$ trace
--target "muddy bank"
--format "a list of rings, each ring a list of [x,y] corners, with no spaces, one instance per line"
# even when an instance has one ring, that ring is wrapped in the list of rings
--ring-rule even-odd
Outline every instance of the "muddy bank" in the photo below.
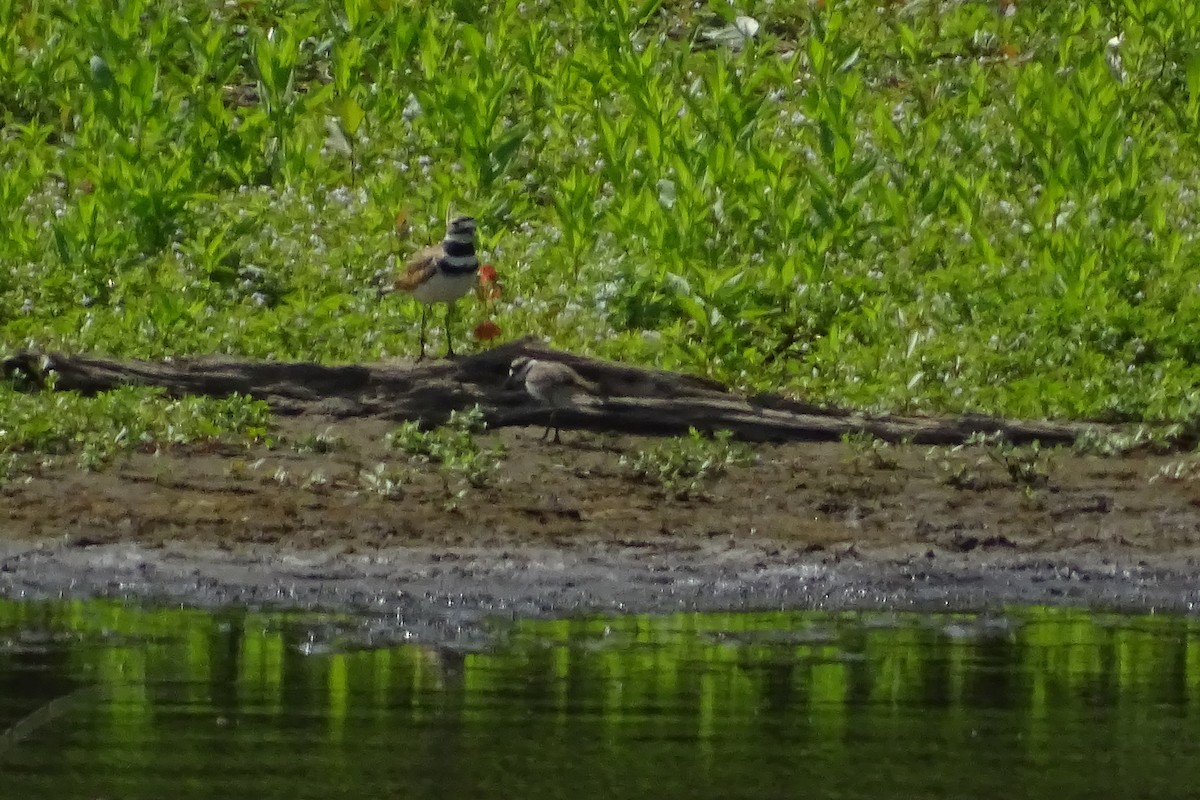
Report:
[[[70,462],[44,462],[0,490],[0,595],[33,598],[115,596],[200,606],[241,605],[370,611],[389,621],[380,627],[440,640],[462,636],[490,618],[611,613],[797,608],[992,609],[1012,603],[1068,604],[1126,610],[1193,611],[1200,599],[1200,490],[1193,481],[1166,479],[1181,456],[1103,458],[1056,452],[1015,471],[987,450],[833,444],[756,445],[753,458],[684,498],[633,476],[626,464],[663,440],[567,432],[563,447],[539,442],[540,429],[507,430],[481,437],[483,447],[504,447],[505,455],[479,488],[465,487],[430,464],[411,463],[384,442],[390,424],[371,420],[336,422],[305,417],[283,422],[274,446],[222,452],[187,450],[133,456],[96,473],[81,472]]]
[[[1124,563],[1083,553],[1062,553],[1033,558],[1008,555],[882,558],[866,556],[832,562],[793,551],[722,545],[677,550],[670,548],[552,549],[523,546],[512,549],[438,549],[415,547],[358,555],[310,552],[282,554],[270,549],[248,548],[236,553],[169,547],[150,549],[134,544],[109,544],[83,548],[50,544],[20,551],[9,545],[0,562],[0,594],[12,598],[39,599],[111,597],[210,608],[238,606],[367,613],[375,641],[416,639],[433,643],[483,641],[492,623],[515,619],[605,614],[802,609],[928,611],[998,611],[1011,604],[1065,605],[1132,612],[1194,613],[1200,606],[1199,572],[1191,559],[1153,559],[1153,563]]]

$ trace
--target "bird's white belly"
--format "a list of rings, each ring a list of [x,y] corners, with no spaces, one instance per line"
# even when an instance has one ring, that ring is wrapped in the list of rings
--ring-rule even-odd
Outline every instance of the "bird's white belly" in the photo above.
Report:
[[[452,275],[438,271],[429,279],[412,290],[412,295],[421,302],[428,304],[453,302],[468,293],[475,285],[477,281],[477,273],[471,272],[460,275]]]

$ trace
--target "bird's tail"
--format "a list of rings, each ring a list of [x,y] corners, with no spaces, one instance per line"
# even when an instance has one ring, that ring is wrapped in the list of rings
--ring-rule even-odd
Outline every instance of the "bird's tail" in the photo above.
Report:
[[[600,395],[599,386],[589,383],[589,385],[578,387],[572,394],[571,401],[574,405],[584,407],[596,407],[604,404],[604,398]]]

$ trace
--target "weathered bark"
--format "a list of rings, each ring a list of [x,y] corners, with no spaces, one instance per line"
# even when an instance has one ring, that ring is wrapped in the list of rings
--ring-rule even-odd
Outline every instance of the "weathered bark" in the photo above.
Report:
[[[44,386],[47,373],[54,372],[56,389],[92,393],[127,385],[158,386],[173,396],[245,394],[263,399],[279,414],[319,414],[343,417],[377,416],[395,420],[418,420],[427,425],[438,425],[453,411],[479,404],[490,427],[546,424],[548,412],[522,390],[505,387],[511,361],[520,354],[561,361],[600,386],[606,400],[593,406],[558,411],[555,422],[564,428],[661,435],[681,434],[693,427],[703,431],[729,430],[738,438],[751,441],[805,441],[836,440],[848,433],[865,432],[885,440],[932,444],[959,444],[975,433],[1000,432],[1013,443],[1071,444],[1084,430],[1104,429],[1092,424],[1008,420],[974,415],[933,417],[869,416],[814,405],[776,395],[742,396],[711,380],[663,371],[627,366],[547,349],[528,339],[451,361],[340,366],[215,358],[194,358],[157,361],[121,361],[87,356],[20,354],[4,361],[5,375],[20,376],[33,385]]]

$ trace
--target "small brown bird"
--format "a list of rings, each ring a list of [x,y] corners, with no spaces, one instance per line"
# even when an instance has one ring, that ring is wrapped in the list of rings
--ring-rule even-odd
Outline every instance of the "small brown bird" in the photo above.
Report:
[[[581,377],[578,373],[563,363],[551,361],[542,361],[526,356],[515,358],[510,367],[510,376],[506,384],[511,387],[522,385],[529,395],[550,409],[549,423],[541,439],[545,439],[553,428],[555,443],[561,443],[559,427],[555,424],[556,413],[559,409],[599,403],[601,391],[598,385]]]
[[[422,249],[409,260],[403,273],[397,277],[392,285],[381,290],[381,294],[404,292],[410,294],[422,303],[420,334],[420,361],[425,358],[426,320],[429,305],[436,303],[446,303],[445,326],[447,341],[447,357],[453,357],[451,330],[452,312],[455,302],[476,286],[479,264],[475,248],[476,223],[472,217],[461,216],[453,219],[448,223],[446,235],[441,243]]]

